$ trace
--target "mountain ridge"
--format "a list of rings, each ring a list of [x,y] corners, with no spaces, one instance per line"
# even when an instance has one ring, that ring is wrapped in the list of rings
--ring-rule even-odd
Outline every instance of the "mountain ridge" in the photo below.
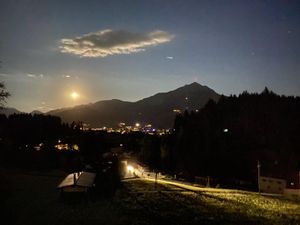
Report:
[[[103,100],[92,103],[78,105],[71,107],[60,108],[43,113],[46,115],[60,116],[63,122],[71,123],[74,121],[81,121],[91,126],[89,127],[117,127],[120,122],[122,122],[132,126],[136,123],[139,123],[143,125],[150,124],[157,128],[172,128],[175,116],[178,113],[182,113],[186,110],[197,110],[203,107],[207,103],[209,99],[218,100],[220,95],[210,88],[195,82],[194,82],[167,92],[160,92],[153,95],[133,102],[125,101],[119,99]],[[7,116],[16,113],[23,113],[15,108],[4,108],[1,112]],[[35,110],[30,113],[33,114],[43,114],[39,111]]]
[[[209,99],[218,100],[220,95],[213,90],[206,86],[201,85],[195,82],[167,92],[161,92],[134,102],[125,101],[118,99],[105,100],[92,103],[54,110],[52,110],[46,113],[47,114],[55,115],[61,117],[64,122],[82,121],[88,124],[92,127],[100,127],[104,126],[111,127],[117,127],[120,122],[123,122],[127,124],[132,125],[137,122],[143,124],[151,124],[156,127],[161,128],[168,128],[172,127],[175,116],[179,111],[183,112],[185,110],[196,110],[201,108],[206,104]],[[178,110],[175,113],[174,110]]]

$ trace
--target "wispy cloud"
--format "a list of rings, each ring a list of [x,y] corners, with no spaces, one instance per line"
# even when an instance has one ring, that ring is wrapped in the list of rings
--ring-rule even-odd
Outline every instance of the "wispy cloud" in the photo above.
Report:
[[[173,60],[175,58],[172,56],[167,56],[166,59]]]
[[[82,36],[76,37],[72,39],[62,39],[60,47],[61,52],[73,54],[82,57],[104,57],[112,55],[126,54],[137,53],[135,52],[145,51],[145,47],[153,46],[168,42],[172,40],[174,36],[165,31],[160,30],[156,30],[148,33],[135,33],[123,30],[111,30],[107,29],[101,31],[89,33]]]
[[[36,78],[36,75],[34,74],[27,74],[27,77],[34,78]]]
[[[44,78],[44,75],[42,74],[36,75],[38,74],[33,74],[27,73],[27,77],[34,78],[42,78],[40,79]]]
[[[66,74],[62,75],[63,78],[71,78],[71,75],[64,75]]]

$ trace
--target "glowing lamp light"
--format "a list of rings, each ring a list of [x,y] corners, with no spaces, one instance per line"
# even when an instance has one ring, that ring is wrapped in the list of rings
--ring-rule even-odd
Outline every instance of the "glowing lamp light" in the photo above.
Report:
[[[131,173],[135,172],[134,171],[134,170],[133,166],[129,165],[127,167],[127,171]]]
[[[135,125],[136,127],[140,127],[140,123],[136,123]]]

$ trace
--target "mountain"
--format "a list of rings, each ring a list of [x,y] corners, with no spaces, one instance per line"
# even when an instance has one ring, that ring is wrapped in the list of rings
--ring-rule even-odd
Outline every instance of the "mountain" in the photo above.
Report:
[[[30,113],[31,115],[40,114],[44,114],[44,113],[38,110],[35,110]]]
[[[130,102],[118,100],[117,99],[101,101],[85,105],[76,106],[71,108],[64,108],[50,111],[47,114],[55,115],[61,117],[64,122],[82,121],[88,124],[92,127],[100,127],[104,126],[111,127],[116,127],[121,121],[131,126],[137,122],[144,124],[151,124],[155,127],[162,128],[169,128],[173,126],[173,123],[176,113],[184,112],[184,110],[196,110],[201,108],[206,104],[209,99],[218,100],[220,96],[213,90],[207,87],[194,82],[194,83],[184,86],[172,91],[164,93],[159,93],[147,98],[145,98],[136,102]]]
[[[17,114],[22,113],[22,112],[14,108],[5,107],[5,108],[0,109],[0,114],[6,114],[4,115],[8,116],[12,114]]]

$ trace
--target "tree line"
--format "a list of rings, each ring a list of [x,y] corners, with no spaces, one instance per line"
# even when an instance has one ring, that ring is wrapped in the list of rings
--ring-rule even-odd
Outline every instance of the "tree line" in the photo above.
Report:
[[[245,180],[253,184],[256,182],[257,169],[256,164],[258,159],[262,164],[262,174],[267,176],[280,177],[287,179],[292,178],[300,168],[300,98],[291,96],[279,96],[266,88],[261,94],[244,92],[238,96],[233,95],[228,97],[222,96],[217,103],[211,99],[205,106],[205,107],[197,112],[186,112],[176,117],[174,124],[174,130],[172,135],[166,139],[161,148],[161,158],[166,168],[176,173],[180,173],[187,177],[193,178],[195,176],[209,176],[217,178],[228,184],[233,184],[237,181]]]

